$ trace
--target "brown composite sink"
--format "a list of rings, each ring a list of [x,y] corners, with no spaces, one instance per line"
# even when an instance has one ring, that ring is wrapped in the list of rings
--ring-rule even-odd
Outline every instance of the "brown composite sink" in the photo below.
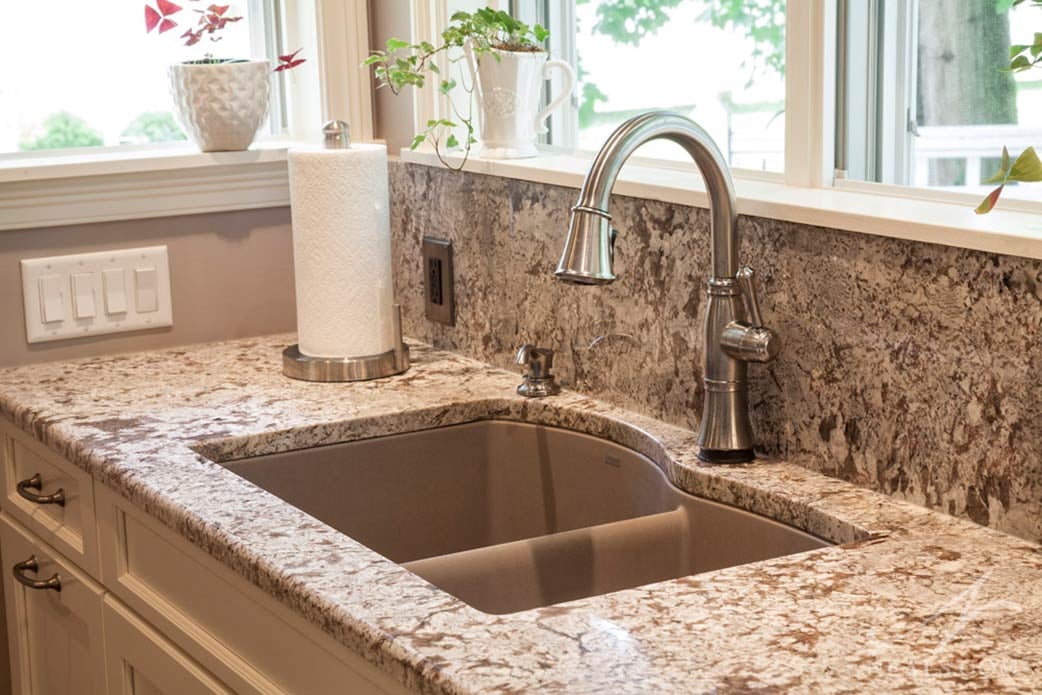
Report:
[[[503,614],[823,547],[828,542],[765,517],[686,494],[670,484],[660,469],[646,457],[611,442],[572,431],[528,424],[492,420],[225,462],[224,466],[484,612]]]

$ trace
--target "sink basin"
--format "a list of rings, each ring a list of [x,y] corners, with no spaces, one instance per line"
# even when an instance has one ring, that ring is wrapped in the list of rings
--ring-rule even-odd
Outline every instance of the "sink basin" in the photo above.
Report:
[[[648,458],[612,442],[572,431],[528,424],[492,420],[225,462],[220,464],[486,613],[504,614],[822,547],[829,542],[764,517],[690,495],[671,485],[661,470]]]

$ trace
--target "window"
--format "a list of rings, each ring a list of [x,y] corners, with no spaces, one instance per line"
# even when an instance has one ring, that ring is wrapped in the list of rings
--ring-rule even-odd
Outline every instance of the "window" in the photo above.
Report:
[[[1004,145],[1014,157],[1029,146],[1042,147],[1042,126],[1037,115],[1042,111],[1042,69],[1015,73],[1002,70],[1008,65],[1011,44],[1033,44],[1034,32],[1042,30],[1042,10],[1030,2],[1011,8],[1012,0],[873,0],[841,3],[840,55],[846,54],[846,62],[838,67],[840,85],[837,166],[850,179],[964,192],[982,196],[995,187],[981,183],[997,171]],[[1040,187],[1010,185],[1004,196],[1042,200]]]
[[[183,9],[170,17],[179,25],[161,35],[145,32],[141,0],[107,0],[99,3],[80,0],[50,0],[43,9],[39,2],[8,2],[0,28],[0,42],[9,56],[6,68],[0,71],[0,154],[85,147],[107,147],[175,142],[186,139],[172,113],[166,67],[170,63],[203,57],[208,51],[223,56],[270,57],[278,13],[274,0],[246,0],[233,4],[232,11],[244,18],[224,31],[219,42],[203,41],[189,48],[177,37],[197,21],[192,10],[205,4],[200,0],[178,0]],[[279,132],[284,124],[281,93],[276,82],[269,127],[261,132]]]
[[[733,167],[780,172],[784,167],[785,113],[785,0],[578,0],[563,11],[558,3],[518,0],[512,5],[515,14],[530,22],[540,22],[551,28],[551,50],[576,66],[579,82],[573,103],[552,121],[549,144],[580,150],[596,150],[622,121],[649,109],[669,109],[689,116],[709,132]],[[687,156],[672,143],[656,142],[641,148],[640,157],[686,160]]]

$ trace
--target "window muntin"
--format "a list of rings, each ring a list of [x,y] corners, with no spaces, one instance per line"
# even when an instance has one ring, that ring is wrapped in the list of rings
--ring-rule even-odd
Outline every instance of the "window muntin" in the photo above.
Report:
[[[181,141],[184,137],[173,116],[166,67],[172,63],[198,58],[210,51],[219,57],[267,57],[264,4],[274,5],[274,0],[238,2],[231,8],[245,19],[226,30],[220,42],[203,41],[193,47],[185,47],[177,37],[196,21],[192,2],[181,0],[182,11],[172,16],[179,26],[159,36],[145,33],[141,0],[92,3],[79,0],[51,0],[43,12],[38,2],[13,3],[4,9],[5,19],[0,25],[0,42],[13,58],[0,73],[0,156],[24,156],[29,152],[42,152],[75,147],[154,146]]]

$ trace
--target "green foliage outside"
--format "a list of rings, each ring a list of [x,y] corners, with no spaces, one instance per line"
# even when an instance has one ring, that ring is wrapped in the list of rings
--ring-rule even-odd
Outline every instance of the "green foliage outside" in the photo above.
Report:
[[[163,111],[152,111],[142,113],[135,117],[123,131],[121,137],[130,140],[148,142],[167,142],[187,139],[171,113]]]
[[[65,111],[61,111],[47,117],[44,122],[44,130],[43,134],[31,140],[24,141],[19,144],[20,150],[27,151],[98,146],[104,145],[102,136],[80,117]]]
[[[698,20],[714,27],[741,33],[753,39],[754,45],[745,65],[785,74],[785,0],[709,0]],[[653,36],[671,19],[672,11],[686,0],[600,0],[597,6],[593,32],[609,37],[618,44],[637,46],[646,38]],[[579,120],[581,129],[592,125],[596,118],[596,104],[607,100],[607,96],[597,85],[585,80],[580,58],[578,70],[583,87],[580,97]],[[576,0],[576,5],[587,5],[598,0]]]

